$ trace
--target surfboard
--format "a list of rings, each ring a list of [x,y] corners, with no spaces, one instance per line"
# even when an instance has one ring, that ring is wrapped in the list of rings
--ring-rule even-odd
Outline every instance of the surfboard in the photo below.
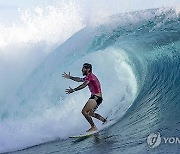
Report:
[[[69,138],[84,138],[89,137],[98,133],[98,131],[92,131],[94,132],[89,132],[75,136],[69,136]]]

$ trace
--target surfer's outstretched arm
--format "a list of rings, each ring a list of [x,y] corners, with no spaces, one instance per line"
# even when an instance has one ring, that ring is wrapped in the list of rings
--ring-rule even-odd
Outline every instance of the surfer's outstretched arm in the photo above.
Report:
[[[67,88],[65,92],[67,93],[65,94],[69,94],[82,89],[86,87],[88,85],[88,81],[85,81],[85,82],[76,88],[72,89],[70,86],[68,90]]]
[[[83,78],[75,77],[71,76],[70,73],[70,71],[68,74],[64,72],[64,74],[62,74],[62,78],[63,77],[67,79],[70,79],[77,82],[83,82],[82,79]]]
[[[84,88],[88,85],[88,81],[85,81],[85,82],[76,88],[74,88],[74,91],[76,91],[80,90]]]

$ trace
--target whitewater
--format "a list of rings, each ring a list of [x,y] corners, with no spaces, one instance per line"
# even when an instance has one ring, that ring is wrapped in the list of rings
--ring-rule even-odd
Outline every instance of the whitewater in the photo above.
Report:
[[[24,153],[141,153],[178,153],[180,149],[180,144],[162,144],[155,148],[148,147],[147,138],[149,134],[158,132],[165,136],[174,136],[178,137],[180,125],[179,113],[180,89],[180,16],[179,11],[173,7],[160,8],[114,14],[105,18],[97,18],[88,23],[79,17],[78,7],[73,2],[68,5],[59,7],[64,8],[64,12],[52,7],[48,7],[44,10],[37,7],[35,11],[36,16],[32,18],[32,14],[26,11],[21,14],[22,21],[9,28],[0,24],[0,32],[3,36],[0,42],[1,75],[0,124],[0,152]],[[89,128],[89,125],[80,112],[90,95],[87,88],[70,95],[65,95],[65,89],[70,86],[75,87],[80,84],[62,78],[62,73],[70,71],[73,76],[82,76],[81,69],[84,62],[90,62],[93,66],[93,71],[98,77],[101,82],[104,101],[97,112],[113,120],[112,124],[105,129],[101,130],[98,136],[93,136],[87,139],[74,141],[67,136],[76,135],[82,133]],[[102,128],[101,122],[95,120],[95,122],[100,129]],[[63,22],[64,27],[57,29],[57,26]],[[46,29],[45,25],[49,25],[52,30]],[[16,52],[9,57],[12,49]],[[51,14],[46,14],[46,10],[50,10]],[[52,17],[52,16],[59,17],[59,21]],[[9,33],[11,39],[7,38],[7,33]],[[14,29],[19,31],[14,34]],[[23,58],[18,62],[19,57]],[[54,23],[52,28],[50,23]],[[64,20],[68,17],[69,20]]]

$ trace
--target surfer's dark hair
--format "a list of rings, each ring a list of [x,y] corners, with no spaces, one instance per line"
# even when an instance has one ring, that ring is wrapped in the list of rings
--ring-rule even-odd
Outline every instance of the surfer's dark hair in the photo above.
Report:
[[[90,69],[89,72],[92,72],[92,65],[88,63],[84,63],[83,66],[84,68],[88,69],[89,68]]]

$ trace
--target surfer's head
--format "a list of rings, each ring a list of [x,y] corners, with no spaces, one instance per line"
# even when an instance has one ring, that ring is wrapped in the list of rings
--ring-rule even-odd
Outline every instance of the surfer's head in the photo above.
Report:
[[[83,75],[87,75],[87,74],[92,72],[92,65],[88,63],[84,63],[82,69],[82,71]]]

